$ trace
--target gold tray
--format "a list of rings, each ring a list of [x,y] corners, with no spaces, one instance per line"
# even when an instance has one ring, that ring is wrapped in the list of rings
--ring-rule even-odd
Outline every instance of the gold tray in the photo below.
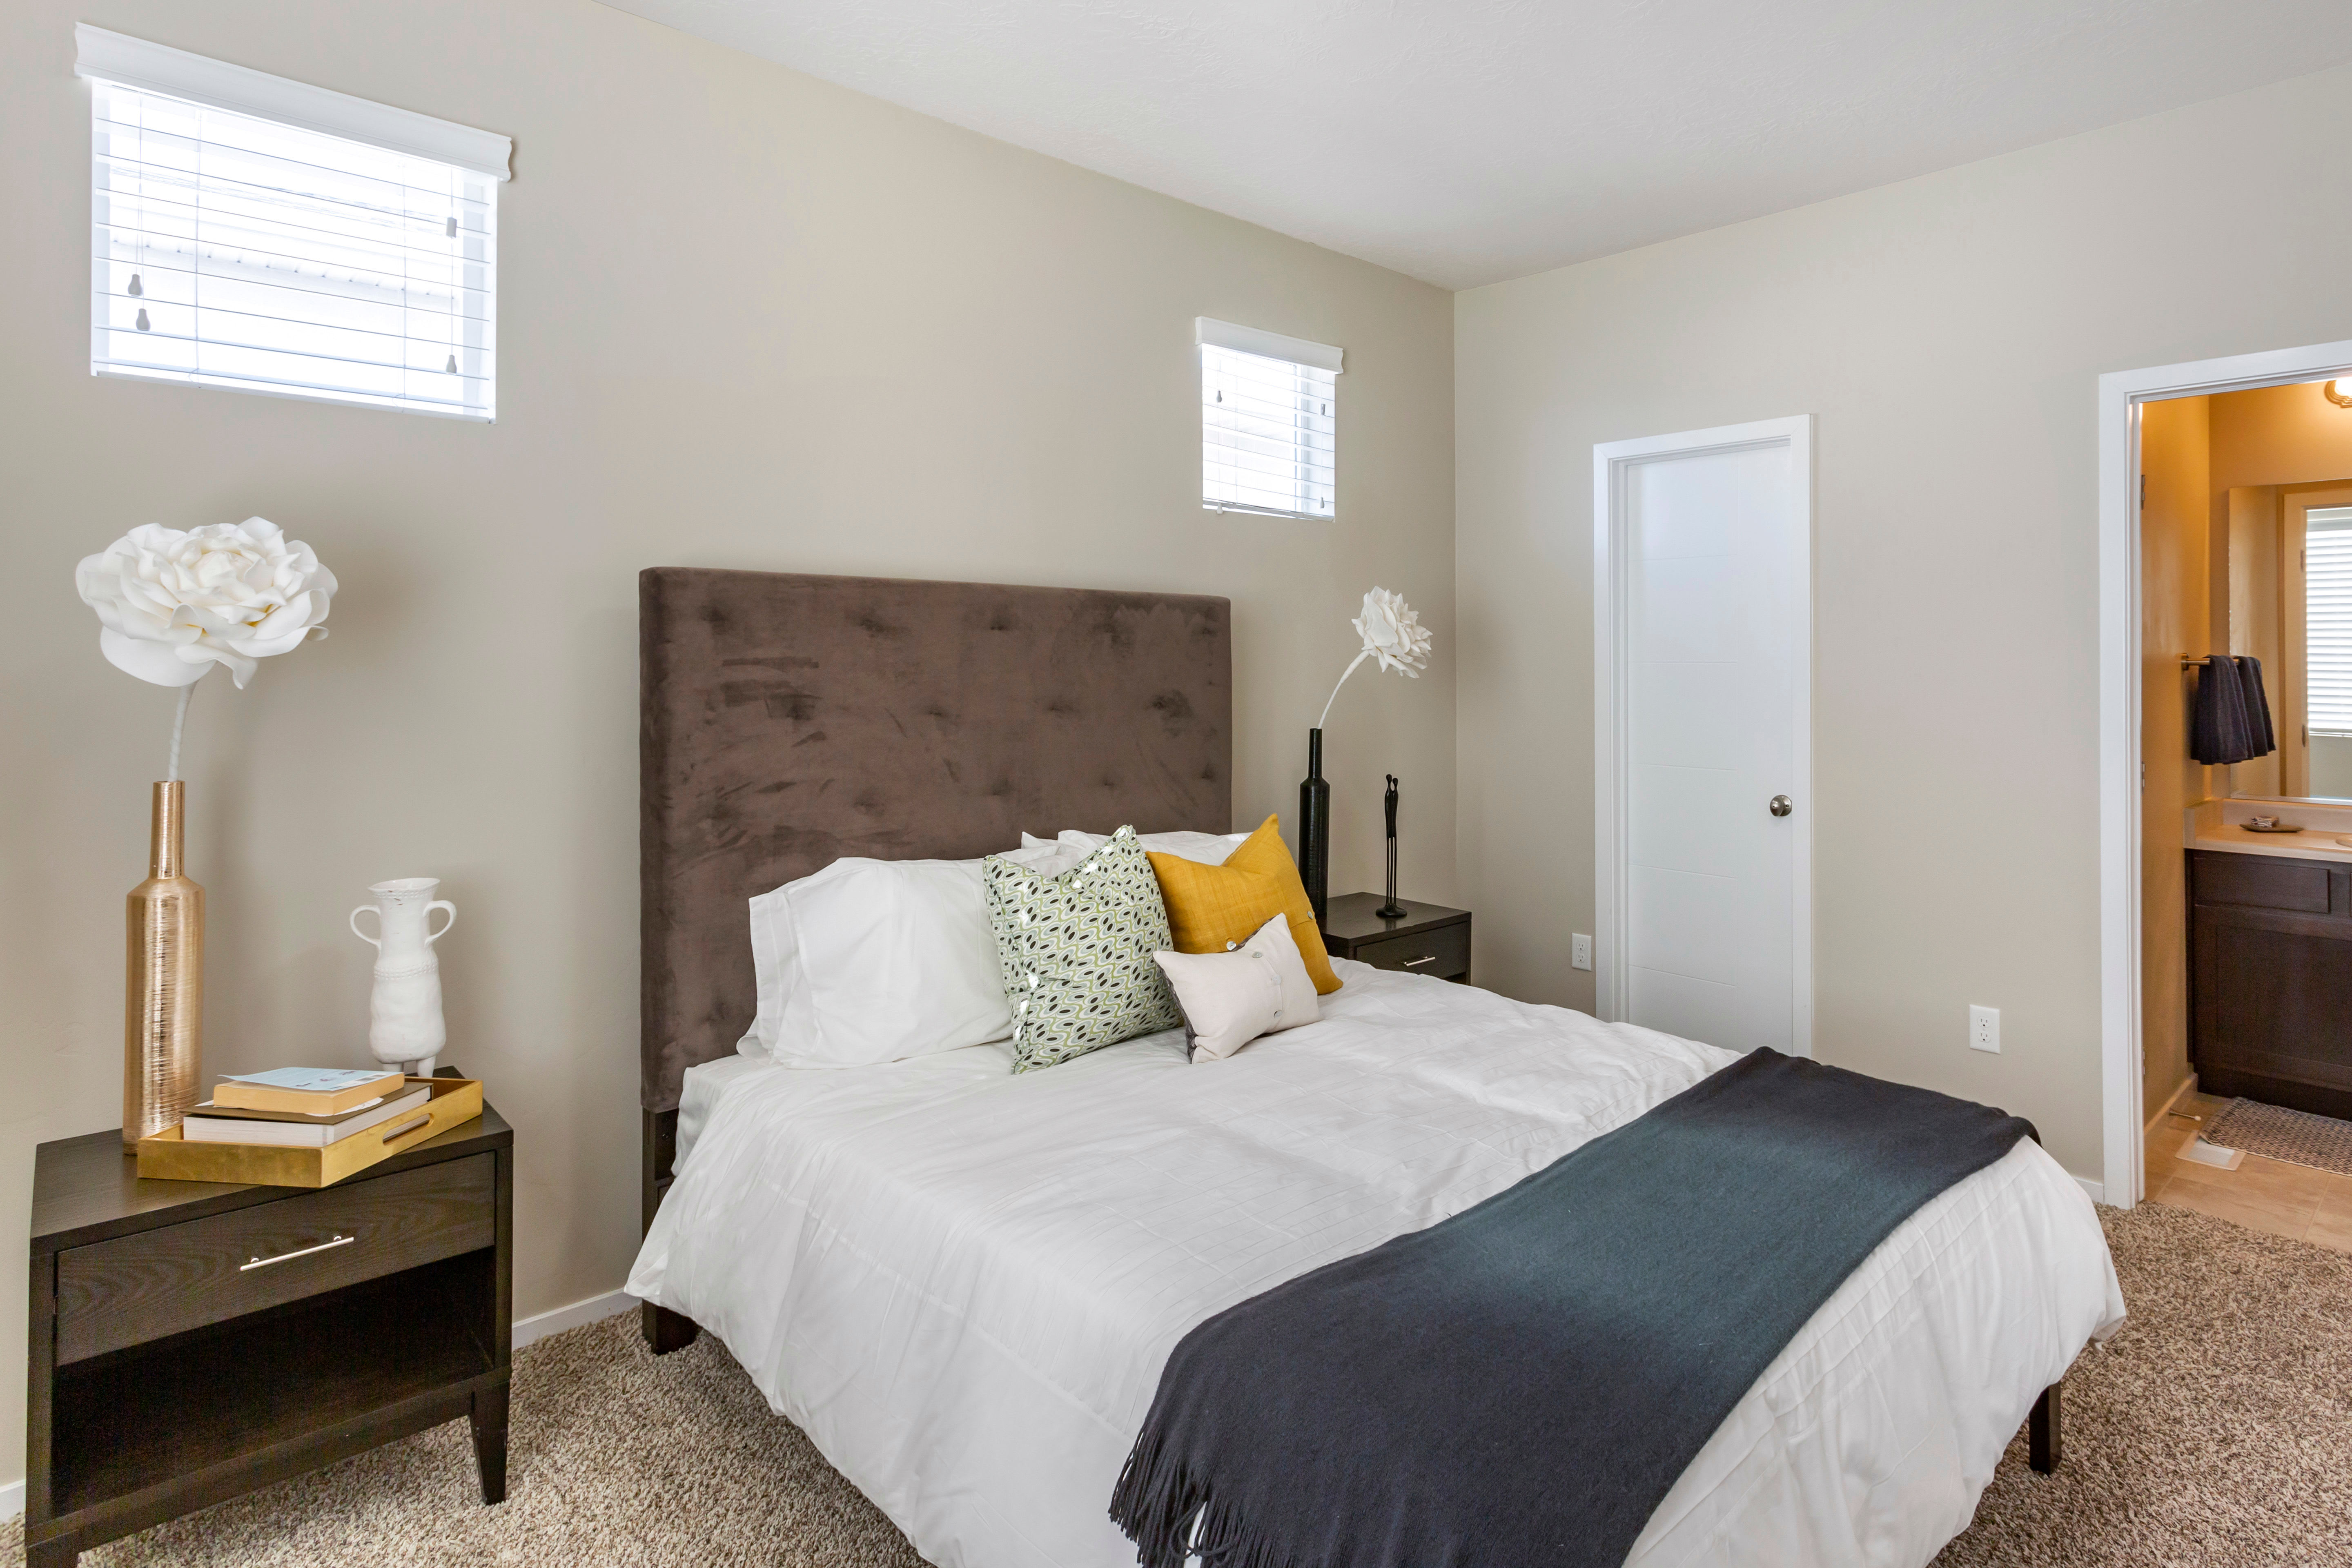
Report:
[[[480,1080],[444,1078],[409,1078],[406,1084],[427,1086],[432,1096],[425,1104],[378,1128],[371,1128],[322,1148],[187,1142],[179,1124],[138,1142],[137,1173],[142,1178],[315,1188],[331,1185],[481,1115],[484,1097]]]

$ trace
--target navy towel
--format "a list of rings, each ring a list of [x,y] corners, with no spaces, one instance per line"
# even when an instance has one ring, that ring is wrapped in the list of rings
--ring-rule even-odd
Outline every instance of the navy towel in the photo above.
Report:
[[[2190,750],[2193,760],[2204,765],[2241,763],[2260,754],[2253,747],[2253,731],[2246,706],[2244,684],[2234,660],[2219,657],[2207,659],[2200,668],[2190,731]]]
[[[2251,734],[2251,756],[2258,757],[2268,754],[2276,749],[2276,741],[2266,697],[2262,668],[2259,659],[2250,656],[2239,656],[2233,660],[2241,679]]]

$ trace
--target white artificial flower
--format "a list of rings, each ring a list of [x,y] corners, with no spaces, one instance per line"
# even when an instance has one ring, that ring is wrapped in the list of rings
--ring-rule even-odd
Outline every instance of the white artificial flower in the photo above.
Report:
[[[1376,658],[1381,669],[1397,671],[1414,679],[1426,664],[1433,639],[1401,595],[1376,586],[1366,593],[1360,616],[1350,623],[1362,638],[1362,647],[1342,674],[1315,726],[1319,731],[1346,680],[1366,658]]]
[[[183,688],[201,679],[215,662],[227,668],[238,688],[245,687],[261,658],[289,651],[307,639],[328,635],[323,625],[337,582],[307,544],[286,540],[278,526],[257,516],[238,524],[215,524],[184,531],[152,523],[136,528],[102,552],[82,559],[76,571],[76,588],[100,618],[100,651],[115,667],[153,684]]]
[[[1433,638],[1400,595],[1376,586],[1366,594],[1360,616],[1350,623],[1363,638],[1364,651],[1376,658],[1383,670],[1397,670],[1413,679],[1424,667]]]

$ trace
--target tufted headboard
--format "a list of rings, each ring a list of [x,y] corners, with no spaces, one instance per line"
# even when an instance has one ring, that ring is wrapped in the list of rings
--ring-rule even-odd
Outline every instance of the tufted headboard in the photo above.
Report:
[[[687,1068],[732,1052],[756,1011],[746,900],[843,857],[965,858],[1015,847],[1024,829],[1046,836],[1062,828],[1228,831],[1232,827],[1230,605],[1217,597],[654,567],[640,574],[642,1104],[648,1114],[647,1206],[669,1162],[655,1146],[655,1119],[675,1111]]]

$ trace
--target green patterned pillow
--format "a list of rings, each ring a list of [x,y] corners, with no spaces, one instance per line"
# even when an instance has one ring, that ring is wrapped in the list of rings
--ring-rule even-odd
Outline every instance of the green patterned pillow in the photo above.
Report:
[[[995,856],[982,862],[986,899],[1013,1019],[1014,1072],[1058,1064],[1108,1045],[1177,1026],[1181,1021],[1171,988],[1151,955],[1174,946],[1158,881],[1133,827],[1125,826],[1067,874],[1047,877]]]

